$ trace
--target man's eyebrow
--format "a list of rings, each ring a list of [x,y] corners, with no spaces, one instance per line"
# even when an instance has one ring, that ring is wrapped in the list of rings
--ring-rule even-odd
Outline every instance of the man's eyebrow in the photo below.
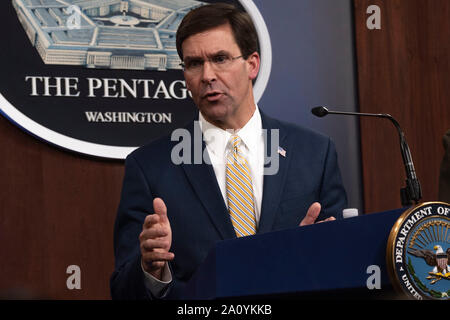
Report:
[[[201,59],[199,60],[203,59],[202,57],[198,56],[185,56],[183,60],[185,61],[190,60],[197,60]]]
[[[228,51],[224,50],[220,50],[218,51],[207,55],[207,57],[213,57],[221,55],[228,55],[229,57],[230,53]],[[201,56],[185,56],[184,59],[184,61],[191,60],[201,60],[205,59]]]
[[[225,50],[221,50],[217,52],[210,55],[212,57],[220,55],[229,55],[231,54],[227,51]]]

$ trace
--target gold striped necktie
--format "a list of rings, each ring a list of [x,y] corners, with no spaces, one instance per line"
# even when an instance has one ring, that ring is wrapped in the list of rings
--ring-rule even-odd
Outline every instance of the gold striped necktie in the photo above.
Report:
[[[233,149],[227,156],[226,175],[226,184],[228,208],[230,215],[237,237],[252,235],[256,233],[256,225],[253,192],[252,181],[249,166],[239,147],[241,140],[238,136],[234,135],[229,139]]]

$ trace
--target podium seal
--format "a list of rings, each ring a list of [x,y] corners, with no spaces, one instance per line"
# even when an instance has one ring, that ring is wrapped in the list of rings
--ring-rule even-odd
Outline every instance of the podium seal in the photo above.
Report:
[[[427,202],[416,206],[406,211],[397,221],[392,229],[388,240],[386,257],[389,276],[393,285],[397,290],[406,294],[409,298],[421,300],[425,299],[450,300],[450,204],[441,202]]]

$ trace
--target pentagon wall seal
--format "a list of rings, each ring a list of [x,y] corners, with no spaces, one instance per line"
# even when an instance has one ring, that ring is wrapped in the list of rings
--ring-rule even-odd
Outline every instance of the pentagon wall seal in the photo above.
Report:
[[[156,139],[167,135],[193,121],[198,111],[187,88],[176,47],[176,32],[185,15],[192,9],[217,1],[213,0],[9,0],[0,2],[0,29],[8,31],[2,33],[2,51],[0,61],[0,115],[34,137],[65,150],[96,157],[122,160],[135,149]],[[256,104],[263,95],[270,76],[272,60],[272,50],[270,38],[264,19],[253,0],[221,0],[247,12],[253,20],[257,33],[261,59],[260,69],[254,84],[254,95]]]
[[[388,240],[386,257],[389,275],[394,287],[399,291],[404,293],[407,297],[421,300],[426,299],[449,300],[450,290],[450,204],[441,202],[429,202],[421,204],[406,211],[397,221],[392,229]]]

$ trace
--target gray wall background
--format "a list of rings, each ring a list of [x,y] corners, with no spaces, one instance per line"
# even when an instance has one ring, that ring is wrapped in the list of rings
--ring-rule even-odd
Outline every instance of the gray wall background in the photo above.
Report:
[[[359,125],[358,118],[330,115],[324,118],[317,118],[311,114],[310,109],[316,106],[323,105],[333,109],[349,111],[357,111],[357,87],[352,4],[350,0],[307,0],[289,1],[253,0],[264,18],[271,38],[272,48],[272,69],[269,81],[263,96],[257,105],[269,115],[305,126],[330,136],[336,144],[342,176],[348,197],[348,206],[358,208],[361,215],[363,209]]]

